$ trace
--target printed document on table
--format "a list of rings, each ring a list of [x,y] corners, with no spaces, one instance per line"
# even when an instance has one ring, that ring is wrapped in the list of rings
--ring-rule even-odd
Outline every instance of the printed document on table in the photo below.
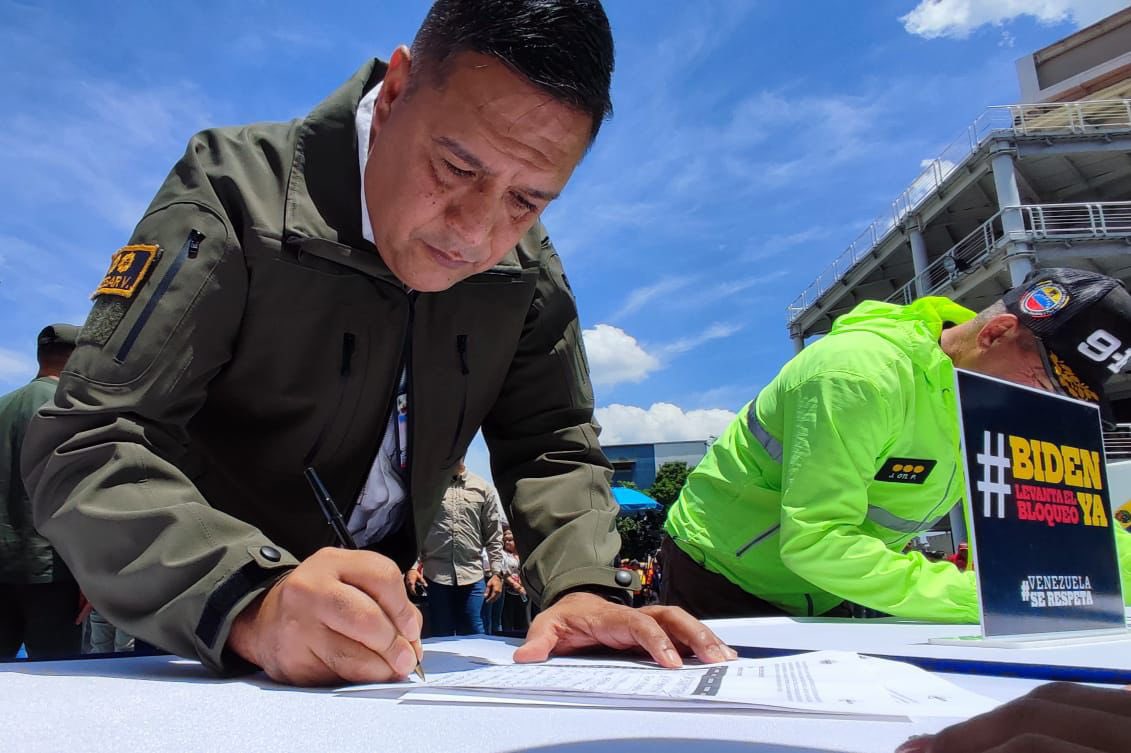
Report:
[[[413,687],[401,700],[456,700],[465,695],[468,702],[489,702],[571,705],[639,706],[690,709],[750,708],[853,715],[913,717],[969,717],[997,706],[997,702],[963,689],[912,665],[837,651],[816,652],[763,660],[743,659],[711,665],[690,662],[678,670],[663,669],[648,661],[599,657],[555,658],[541,664],[514,664],[510,657],[515,646],[496,640],[476,639],[426,643],[424,666],[428,680]]]

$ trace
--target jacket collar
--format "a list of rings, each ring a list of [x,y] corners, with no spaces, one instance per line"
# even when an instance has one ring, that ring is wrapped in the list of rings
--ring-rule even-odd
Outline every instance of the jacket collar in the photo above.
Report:
[[[384,263],[373,244],[363,238],[361,227],[360,184],[361,178],[357,157],[356,108],[363,95],[383,79],[388,65],[374,58],[365,63],[353,76],[318,105],[299,124],[292,166],[288,181],[283,221],[285,239],[301,254],[310,254],[360,271],[368,275],[399,283]]]

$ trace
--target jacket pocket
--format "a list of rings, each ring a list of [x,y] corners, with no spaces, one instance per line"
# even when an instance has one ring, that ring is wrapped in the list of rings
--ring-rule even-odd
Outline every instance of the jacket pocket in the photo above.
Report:
[[[749,550],[756,546],[777,532],[780,528],[780,522],[767,528],[760,532],[754,537],[740,547],[734,554],[735,557],[741,557],[746,554]]]
[[[311,465],[324,450],[328,452],[338,447],[351,426],[356,407],[346,399],[351,375],[354,368],[354,358],[357,347],[357,336],[351,332],[344,332],[342,336],[337,386],[334,407],[328,414],[305,458],[304,465]]]
[[[563,385],[569,398],[571,407],[583,407],[593,405],[593,393],[588,372],[588,364],[578,323],[575,319],[568,325],[562,337],[553,348],[553,355],[558,361]]]

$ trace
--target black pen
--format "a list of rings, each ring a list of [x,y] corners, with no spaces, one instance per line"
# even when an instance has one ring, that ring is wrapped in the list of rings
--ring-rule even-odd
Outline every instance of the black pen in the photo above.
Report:
[[[323,483],[313,467],[307,467],[304,471],[304,475],[312,488],[323,515],[333,531],[338,541],[338,545],[343,548],[354,550],[358,548],[328,490]]]
[[[354,550],[358,548],[329,492],[312,466],[304,469],[304,475],[311,486],[323,515],[334,532],[340,547]],[[418,660],[414,672],[423,682],[426,678],[421,663]]]

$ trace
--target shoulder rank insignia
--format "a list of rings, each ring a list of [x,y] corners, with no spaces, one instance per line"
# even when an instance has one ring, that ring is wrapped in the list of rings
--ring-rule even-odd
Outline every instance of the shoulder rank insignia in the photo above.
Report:
[[[923,484],[938,461],[931,459],[917,459],[889,457],[875,475],[874,480],[899,483]]]
[[[150,271],[159,255],[159,247],[155,245],[134,244],[122,247],[113,255],[108,272],[92,295],[92,298],[102,295],[117,296],[128,299],[132,298]]]

